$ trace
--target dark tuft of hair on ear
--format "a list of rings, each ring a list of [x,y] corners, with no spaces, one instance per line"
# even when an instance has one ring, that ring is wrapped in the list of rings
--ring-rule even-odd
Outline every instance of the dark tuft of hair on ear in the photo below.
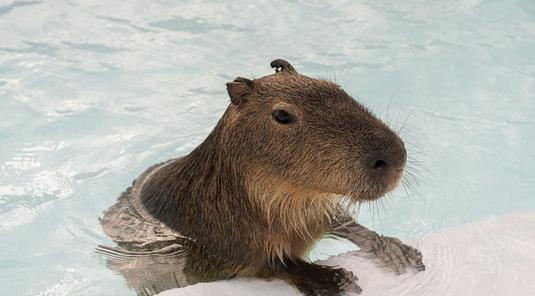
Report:
[[[280,73],[297,74],[297,72],[290,63],[283,59],[276,59],[271,62],[270,65],[273,68],[275,68],[276,73]]]
[[[228,93],[232,104],[237,105],[242,104],[247,101],[247,98],[251,93],[253,89],[253,81],[246,78],[241,77],[237,77],[234,81],[226,84]]]

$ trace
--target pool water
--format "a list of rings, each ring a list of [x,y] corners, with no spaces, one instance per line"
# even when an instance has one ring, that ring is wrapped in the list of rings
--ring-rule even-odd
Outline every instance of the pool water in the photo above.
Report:
[[[187,153],[204,139],[229,103],[224,84],[238,76],[260,77],[273,72],[268,63],[275,58],[285,58],[302,74],[334,80],[402,134],[407,143],[413,171],[418,171],[408,190],[401,188],[381,202],[364,206],[358,214],[359,222],[383,234],[410,239],[505,214],[535,209],[535,41],[535,2],[530,0],[374,1],[271,1],[267,3],[219,1],[5,1],[0,1],[0,220],[0,295],[132,295],[123,278],[109,269],[94,249],[99,244],[113,244],[101,229],[98,218],[145,168],[155,163]],[[315,259],[347,248],[329,240],[312,252]]]

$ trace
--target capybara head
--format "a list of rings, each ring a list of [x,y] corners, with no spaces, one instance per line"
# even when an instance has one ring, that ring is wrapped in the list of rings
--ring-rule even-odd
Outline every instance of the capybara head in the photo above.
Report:
[[[270,64],[277,73],[253,80],[239,77],[226,85],[232,103],[223,118],[224,145],[229,151],[229,162],[251,182],[258,182],[280,180],[288,186],[323,193],[331,193],[349,197],[354,201],[375,200],[394,188],[400,182],[406,162],[406,153],[403,142],[400,137],[369,111],[348,95],[340,86],[327,80],[311,78],[300,74],[285,60],[277,59]]]

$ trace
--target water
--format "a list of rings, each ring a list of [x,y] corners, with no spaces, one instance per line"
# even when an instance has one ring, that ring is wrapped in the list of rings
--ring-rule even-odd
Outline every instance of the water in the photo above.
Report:
[[[403,138],[410,144],[408,152],[425,166],[418,178],[417,192],[398,190],[386,202],[363,208],[358,220],[381,233],[407,239],[512,212],[535,209],[535,153],[535,99],[535,2],[529,0],[503,1],[464,0],[446,1],[272,1],[268,3],[173,1],[0,1],[0,203],[0,295],[132,295],[122,278],[106,268],[94,249],[100,243],[112,244],[99,227],[98,217],[146,166],[189,152],[207,135],[229,103],[224,84],[237,76],[258,77],[271,73],[269,61],[282,56],[304,74],[336,80],[350,93],[398,129],[403,128]],[[329,243],[317,252],[328,253]]]

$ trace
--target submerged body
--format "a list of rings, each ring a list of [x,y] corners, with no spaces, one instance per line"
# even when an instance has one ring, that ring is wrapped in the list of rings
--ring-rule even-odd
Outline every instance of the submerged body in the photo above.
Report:
[[[318,239],[329,233],[349,238],[364,251],[376,256],[399,273],[409,266],[424,270],[419,252],[395,239],[380,236],[354,222],[341,204],[342,199],[354,203],[378,199],[397,186],[401,179],[407,156],[402,139],[334,83],[299,75],[287,61],[275,60],[270,64],[278,70],[273,74],[254,80],[238,77],[226,86],[232,102],[208,138],[189,154],[148,169],[105,215],[102,221],[103,228],[115,241],[128,250],[142,252],[166,245],[177,245],[178,257],[185,257],[182,272],[187,283],[243,276],[284,279],[308,295],[337,295],[342,292],[360,292],[353,274],[341,268],[332,268],[305,262],[302,257]],[[133,217],[138,220],[133,228],[128,220]]]

